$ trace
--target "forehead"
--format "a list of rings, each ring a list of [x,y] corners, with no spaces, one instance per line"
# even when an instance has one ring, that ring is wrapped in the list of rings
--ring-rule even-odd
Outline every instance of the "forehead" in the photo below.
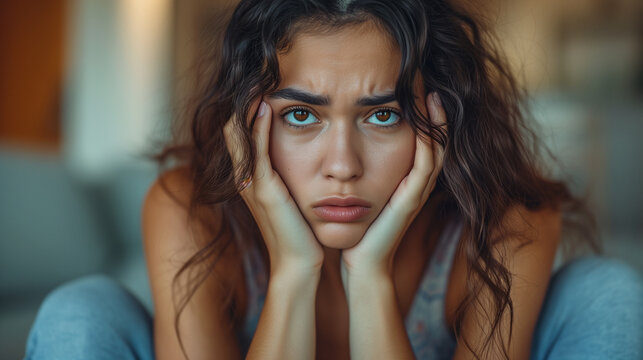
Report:
[[[291,87],[302,88],[320,94],[328,95],[357,93],[361,94],[395,89],[401,59],[400,52],[389,34],[371,21],[358,24],[349,25],[330,31],[316,33],[312,30],[298,33],[293,37],[288,52],[278,55],[281,80],[280,88]]]

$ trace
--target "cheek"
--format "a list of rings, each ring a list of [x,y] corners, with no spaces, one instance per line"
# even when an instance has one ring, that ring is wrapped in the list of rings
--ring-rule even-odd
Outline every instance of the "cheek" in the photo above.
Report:
[[[393,146],[384,148],[380,147],[376,153],[378,158],[373,159],[373,167],[375,173],[375,180],[381,184],[380,190],[384,193],[390,196],[397,186],[409,172],[413,166],[415,151],[415,144],[414,137],[409,137],[409,139],[399,142],[397,146]]]
[[[273,169],[281,176],[287,173],[290,160],[288,157],[288,150],[284,146],[284,141],[280,135],[279,131],[275,130],[275,125],[273,124],[270,132],[269,147],[269,156],[271,163]]]
[[[361,161],[365,171],[359,185],[362,196],[369,196],[372,200],[380,205],[384,204],[413,166],[415,154],[415,136],[411,129],[394,136],[394,138],[386,137],[365,141]],[[297,202],[309,196],[311,185],[318,174],[320,165],[312,154],[319,154],[324,148],[317,148],[311,140],[301,141],[289,135],[278,126],[271,129],[269,144],[269,154],[273,168],[279,175]]]
[[[273,127],[271,130],[269,144],[269,155],[271,162],[272,168],[277,172],[291,192],[296,193],[300,186],[306,183],[305,179],[310,176],[306,166],[310,166],[310,157],[306,155],[309,153],[305,145],[295,143],[281,131]]]

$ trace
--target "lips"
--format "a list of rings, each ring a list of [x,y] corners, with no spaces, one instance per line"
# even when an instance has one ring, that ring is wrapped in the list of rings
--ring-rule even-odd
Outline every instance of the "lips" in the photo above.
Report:
[[[371,204],[366,201],[356,197],[351,196],[347,197],[340,197],[334,196],[330,197],[320,200],[322,201],[317,202],[312,205],[313,207],[326,206],[358,206],[370,208]]]
[[[370,211],[371,205],[367,201],[354,197],[329,197],[313,204],[313,212],[322,219],[329,222],[353,222],[358,221],[367,216]]]

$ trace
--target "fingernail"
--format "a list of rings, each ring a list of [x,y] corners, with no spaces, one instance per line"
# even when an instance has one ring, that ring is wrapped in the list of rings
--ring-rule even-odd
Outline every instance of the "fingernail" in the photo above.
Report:
[[[266,108],[266,103],[262,101],[259,108],[258,112],[258,116],[261,117],[264,115]]]
[[[436,105],[440,106],[442,105],[440,97],[437,92],[433,92],[432,95],[431,94],[433,100]]]

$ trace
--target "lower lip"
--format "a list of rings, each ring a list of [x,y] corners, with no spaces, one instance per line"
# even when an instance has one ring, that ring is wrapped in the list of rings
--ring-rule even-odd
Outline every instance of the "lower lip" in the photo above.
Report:
[[[357,221],[361,219],[367,215],[369,211],[369,207],[357,206],[322,206],[313,208],[313,210],[317,216],[327,221],[336,222],[350,222]]]

